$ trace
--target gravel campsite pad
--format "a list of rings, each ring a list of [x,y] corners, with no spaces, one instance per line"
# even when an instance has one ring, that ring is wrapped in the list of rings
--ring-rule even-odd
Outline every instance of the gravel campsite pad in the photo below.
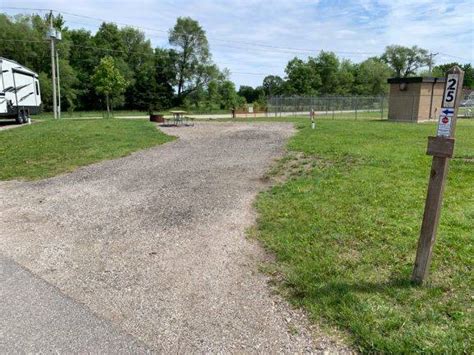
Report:
[[[62,293],[155,351],[166,352],[275,352],[338,351],[347,349],[309,324],[301,312],[293,309],[268,286],[268,278],[257,270],[268,257],[256,241],[246,239],[245,230],[256,221],[252,204],[256,194],[266,186],[260,179],[273,161],[282,154],[285,142],[295,132],[291,124],[267,124],[199,123],[194,127],[162,128],[166,133],[180,137],[176,141],[139,152],[123,158],[94,164],[54,178],[33,182],[0,182],[0,251],[7,257],[57,288]]]

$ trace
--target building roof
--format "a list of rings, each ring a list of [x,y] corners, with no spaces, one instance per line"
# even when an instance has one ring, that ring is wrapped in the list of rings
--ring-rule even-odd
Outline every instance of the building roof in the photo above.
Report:
[[[396,78],[390,78],[386,81],[390,84],[411,83],[434,83],[439,82],[444,83],[446,78],[442,77],[410,77],[402,78],[398,77]]]

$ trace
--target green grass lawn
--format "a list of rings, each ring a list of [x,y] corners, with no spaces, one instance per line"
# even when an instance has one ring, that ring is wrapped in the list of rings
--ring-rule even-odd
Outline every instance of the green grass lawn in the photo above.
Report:
[[[268,270],[278,276],[282,292],[296,305],[304,307],[315,321],[323,320],[346,331],[359,349],[365,352],[392,352],[473,353],[473,316],[472,312],[473,292],[474,182],[474,121],[460,120],[458,124],[455,157],[451,161],[441,220],[428,283],[423,287],[412,285],[410,281],[425,200],[431,157],[425,155],[428,135],[433,135],[436,129],[434,124],[412,124],[378,121],[320,120],[317,130],[310,130],[307,120],[290,142],[288,155],[273,170],[272,175],[285,175],[290,179],[259,195],[256,205],[259,214],[255,235],[278,257]]]
[[[129,120],[107,119],[105,120],[62,120],[56,121],[50,120],[0,132],[0,180],[23,179],[29,180],[50,177],[62,173],[71,171],[79,167],[102,160],[125,156],[135,151],[167,142],[173,139],[156,129],[155,125],[144,120]]]
[[[106,118],[107,112],[105,111],[76,111],[72,112],[61,112],[61,118],[67,119],[90,118]],[[119,118],[125,116],[131,116],[129,117],[138,116],[146,116],[149,114],[145,111],[127,110],[119,110],[113,112],[113,117]],[[53,119],[53,112],[42,112],[42,113],[33,117],[39,119]]]
[[[62,112],[60,117],[66,119],[91,118],[107,118],[107,111],[74,111],[72,112]],[[188,114],[224,114],[222,113],[230,114],[230,110],[213,110],[210,112],[207,110],[185,109],[181,108],[172,108],[167,110],[157,111],[153,112],[156,114],[171,115],[171,111],[176,110],[184,110],[188,112]],[[146,111],[130,110],[114,110],[113,113],[113,117],[117,118],[124,117],[134,117],[149,116],[149,113]],[[42,112],[42,113],[33,117],[37,119],[53,119],[53,112]]]

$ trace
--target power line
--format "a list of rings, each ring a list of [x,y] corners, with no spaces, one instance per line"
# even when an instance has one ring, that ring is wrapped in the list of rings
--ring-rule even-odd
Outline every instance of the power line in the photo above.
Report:
[[[6,39],[0,38],[0,41],[13,42],[33,43],[47,43],[47,40],[24,40]]]
[[[273,75],[275,74],[263,73],[258,73],[246,72],[234,71],[230,70],[231,74],[236,74],[247,75],[262,76],[266,76]]]
[[[472,59],[470,59],[463,57],[453,55],[440,52],[439,53],[440,55],[444,57],[449,57],[453,58],[460,59],[467,61],[472,61]]]
[[[103,51],[114,52],[118,52],[126,54],[128,54],[132,52],[137,52],[139,51],[135,51],[131,50],[132,51],[117,50],[100,47],[94,46],[87,46],[74,44],[70,43],[69,45],[73,47]],[[4,39],[0,39],[0,41],[12,42],[29,43],[42,43],[47,44],[47,40],[24,40]],[[263,76],[272,75],[274,74],[264,73],[248,72],[234,71],[230,70],[231,74],[253,75],[258,76]],[[229,63],[219,63],[222,65],[231,64]]]
[[[282,53],[293,54],[316,53],[324,49],[308,49],[289,47],[284,47],[261,43],[224,39],[216,37],[210,37],[215,41],[223,41],[227,44],[214,44],[215,47],[222,47],[242,50],[261,51],[268,53]],[[117,25],[130,27],[146,31],[154,31],[162,33],[168,33],[168,31],[166,30],[148,27],[138,26],[121,22],[109,21],[105,19],[91,16],[76,14],[68,11],[52,10],[41,8],[13,7],[2,7],[3,9],[7,9],[27,11],[52,11],[58,14],[71,16],[109,23],[113,23]],[[330,51],[338,54],[359,55],[363,55],[380,54],[377,52],[340,51]],[[439,52],[441,56],[449,57],[469,61],[471,59]],[[106,48],[94,47],[96,49],[113,52],[120,52],[127,53],[126,51],[107,49]],[[97,26],[93,24],[77,23],[86,26]],[[244,46],[236,46],[227,43],[236,43]],[[158,35],[152,35],[148,34],[149,37],[162,37]],[[269,51],[263,48],[269,48],[273,50]],[[343,15],[346,16],[351,13],[347,13]],[[332,16],[326,16],[323,18],[328,18]],[[85,45],[84,48],[88,48]]]
[[[253,46],[260,47],[270,48],[293,53],[298,52],[313,53],[321,51],[323,49],[307,49],[287,47],[283,47],[266,44],[262,43],[233,40],[225,39],[217,37],[211,36],[209,38],[215,41],[222,41],[228,43],[234,43]],[[134,25],[130,24],[111,21],[108,21],[105,19],[82,15],[76,14],[69,12],[54,10],[56,12],[62,14],[96,20],[103,22],[114,23],[118,25],[132,27],[139,29],[159,32],[164,33],[169,33],[169,31],[161,29],[139,26]],[[375,52],[362,52],[340,51],[333,51],[334,53],[349,54],[379,54]],[[148,35],[151,37],[153,35]]]
[[[51,11],[51,9],[40,8],[36,8],[18,7],[6,7],[2,6],[1,8],[3,9],[12,10],[32,11],[36,11],[47,12]]]
[[[233,40],[224,39],[216,37],[209,37],[216,41],[223,41],[227,43],[234,43],[258,47],[261,47],[274,49],[284,53],[314,53],[324,50],[322,49],[308,49],[289,47],[281,47],[257,42],[253,42]],[[110,21],[106,19],[83,15],[72,13],[67,11],[53,10],[55,12],[59,14],[64,14],[77,17],[95,20],[108,23],[112,23],[123,26],[131,27],[143,30],[154,31],[164,33],[168,33],[169,31],[162,29],[132,25],[132,24]],[[328,51],[340,54],[359,55],[363,55],[380,54],[377,52],[371,52],[367,51],[363,52],[357,51],[332,51],[328,50]],[[443,53],[439,53],[445,56],[466,60],[470,59]],[[219,46],[240,49],[247,49],[244,47],[232,47],[228,45],[214,45]],[[337,15],[324,16],[323,19],[342,16],[339,14]],[[33,9],[23,8],[27,10],[44,11],[50,11],[46,9]],[[355,12],[342,14],[345,16],[352,14],[359,14],[360,10]],[[405,6],[400,6],[390,9],[392,10],[402,8]],[[426,13],[430,11],[429,8],[422,13]],[[81,24],[88,26],[94,26],[90,24]],[[23,9],[21,8],[15,8],[18,9]],[[154,36],[149,35],[150,37]]]
[[[233,43],[255,47],[259,48],[260,47],[268,48],[276,50],[281,53],[316,53],[322,51],[323,49],[308,48],[304,49],[302,48],[284,47],[261,43],[257,42],[253,42],[233,40],[211,36],[209,38],[214,41],[229,43]],[[147,31],[154,31],[162,33],[169,33],[168,30],[154,28],[134,25],[127,23],[112,21],[105,19],[91,16],[76,14],[71,12],[58,10],[51,10],[58,14],[71,16],[109,23],[113,23],[117,25],[129,27]],[[342,54],[363,55],[378,54],[378,52],[367,52],[345,51],[330,51],[332,52]],[[9,9],[18,9],[38,11],[38,10],[45,11],[50,11],[45,9],[20,8],[10,7],[2,7]],[[219,45],[215,44],[214,46],[219,46],[238,49],[248,49],[244,47],[233,47],[227,44],[223,44]],[[82,24],[86,26],[94,26],[91,24]],[[148,35],[152,37],[157,35]]]
[[[80,45],[72,43],[69,43],[69,46],[74,47],[80,48],[97,50],[101,51],[114,52],[128,54],[136,52],[141,54],[144,52],[133,50],[119,50],[101,47],[95,46],[88,46]],[[12,42],[27,43],[45,43],[46,45],[47,41],[45,40],[22,40],[8,39],[4,39],[0,38],[0,41]]]

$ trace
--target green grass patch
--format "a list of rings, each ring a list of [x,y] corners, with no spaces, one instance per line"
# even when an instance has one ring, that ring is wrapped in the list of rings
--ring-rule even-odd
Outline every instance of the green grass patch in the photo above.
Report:
[[[431,158],[425,154],[428,135],[434,135],[435,124],[411,124],[382,121],[320,120],[316,130],[310,130],[308,122],[298,124],[300,129],[289,143],[289,153],[275,169],[291,169],[288,179],[260,195],[256,204],[259,215],[255,234],[278,257],[275,266],[282,281],[282,290],[294,304],[305,307],[314,320],[323,320],[350,333],[356,347],[365,352],[409,353],[414,352],[445,353],[472,353],[473,316],[472,311],[473,292],[474,180],[474,121],[458,121],[455,158],[451,160],[441,220],[428,283],[423,288],[410,283],[426,194]]]
[[[88,118],[107,118],[107,111],[94,110],[92,111],[85,111],[61,112],[61,118],[69,119]],[[182,110],[187,111],[188,114],[229,114],[232,112],[229,110],[211,110],[211,111],[203,109],[201,110],[181,108],[178,107],[165,110],[154,111],[155,114],[171,115],[171,111],[176,110]],[[149,111],[129,110],[114,110],[111,114],[114,118],[129,117],[136,117],[149,116]],[[53,119],[53,112],[43,112],[38,115],[36,115],[32,118],[41,119]]]
[[[309,112],[305,117],[294,113],[293,115],[290,111],[282,114],[268,113],[266,117],[255,117],[250,113],[246,115],[240,114],[235,118],[220,118],[215,121],[232,122],[306,122],[310,122]],[[386,109],[383,113],[379,111],[373,111],[343,112],[333,111],[323,112],[318,112],[315,117],[316,124],[322,120],[372,120],[387,120],[387,113]]]
[[[142,120],[129,120],[107,119],[105,120],[50,120],[0,132],[0,180],[23,179],[29,180],[50,177],[62,173],[71,171],[79,167],[102,160],[125,156],[135,151],[167,142],[173,139],[156,129],[155,124]]]
[[[61,112],[61,118],[66,119],[92,118],[107,118],[107,111],[77,111],[69,112]],[[144,111],[130,110],[119,110],[113,112],[113,117],[118,118],[123,117],[148,116],[148,113]],[[33,119],[53,119],[53,112],[43,112],[38,115],[34,116],[33,115]]]

